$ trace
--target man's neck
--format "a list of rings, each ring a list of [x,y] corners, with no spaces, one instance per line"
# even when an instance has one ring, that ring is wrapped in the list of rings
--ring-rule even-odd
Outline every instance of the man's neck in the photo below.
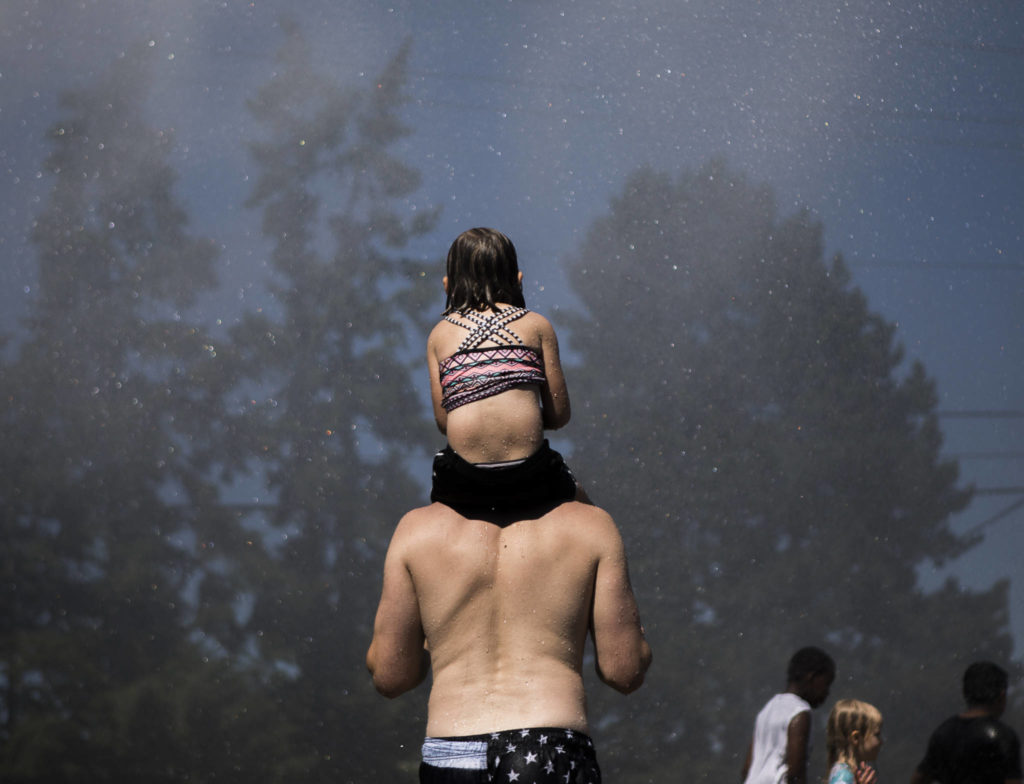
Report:
[[[994,717],[998,716],[997,710],[990,706],[970,706],[958,715],[965,719],[969,719],[987,717]]]

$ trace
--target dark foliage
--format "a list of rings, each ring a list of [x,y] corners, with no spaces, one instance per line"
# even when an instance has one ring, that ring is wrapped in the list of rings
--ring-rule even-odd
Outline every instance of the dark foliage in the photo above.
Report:
[[[387,538],[401,513],[425,499],[425,479],[411,469],[434,442],[421,363],[428,290],[401,249],[433,225],[437,210],[415,206],[420,176],[397,157],[407,49],[376,79],[352,87],[316,69],[300,32],[288,23],[274,77],[248,102],[254,122],[252,215],[261,217],[269,255],[271,305],[214,339],[189,314],[195,296],[215,286],[215,245],[191,235],[168,160],[173,139],[144,121],[148,51],[130,51],[91,89],[67,97],[46,170],[54,186],[34,226],[40,281],[24,331],[0,368],[0,577],[0,779],[11,781],[413,781],[427,689],[390,704],[375,694],[363,668]],[[1009,658],[1006,584],[973,594],[952,583],[927,596],[917,588],[916,567],[956,557],[973,544],[950,533],[948,516],[968,503],[954,464],[941,460],[933,385],[922,368],[904,364],[890,325],[871,313],[838,259],[824,261],[820,229],[805,213],[779,219],[770,194],[717,164],[681,177],[638,171],[589,234],[570,267],[571,283],[586,308],[563,337],[583,360],[572,374],[574,467],[623,527],[655,660],[647,687],[626,699],[592,683],[594,728],[608,780],[735,779],[756,709],[782,683],[785,658],[799,644],[822,643],[840,663],[834,694],[876,701],[886,715],[885,778],[906,776],[934,722],[956,708],[959,672],[972,657]]]
[[[935,596],[917,588],[917,565],[956,557],[971,545],[950,533],[949,516],[966,505],[971,491],[957,486],[957,466],[941,458],[933,385],[920,365],[905,367],[890,324],[870,312],[862,294],[851,286],[841,258],[824,262],[820,227],[805,212],[779,219],[770,192],[716,163],[677,178],[645,169],[633,174],[605,217],[596,222],[569,268],[571,283],[588,312],[572,321],[571,344],[582,360],[571,376],[575,406],[573,463],[595,498],[620,520],[633,553],[634,578],[656,655],[646,694],[634,703],[595,702],[610,736],[604,744],[617,781],[645,781],[657,771],[685,770],[689,779],[727,780],[738,776],[756,711],[770,695],[785,688],[785,661],[801,645],[819,644],[833,652],[840,669],[832,698],[851,696],[876,701],[886,716],[885,770],[908,777],[932,719],[946,710],[935,694],[957,680],[964,661],[983,653],[1006,661],[1011,653],[1005,584],[975,595],[951,585]]]
[[[407,49],[399,53],[379,77],[360,88],[348,88],[312,67],[308,46],[297,29],[286,26],[289,35],[278,56],[277,74],[248,103],[261,135],[250,147],[259,172],[248,204],[262,214],[264,232],[272,246],[274,309],[249,315],[232,333],[232,365],[245,393],[243,409],[228,425],[234,443],[242,445],[235,471],[250,471],[273,502],[253,522],[261,532],[238,575],[249,601],[244,644],[269,674],[288,673],[281,712],[304,730],[296,745],[310,761],[302,772],[303,781],[366,781],[385,774],[380,767],[412,764],[424,717],[405,705],[387,705],[374,693],[364,667],[385,548],[394,524],[409,507],[426,502],[425,475],[418,483],[409,475],[410,461],[431,446],[431,430],[425,416],[427,395],[411,381],[422,376],[421,275],[396,252],[411,238],[432,228],[435,210],[408,210],[420,185],[418,173],[388,151],[409,131],[399,122]],[[354,751],[372,746],[389,748],[384,761]],[[407,760],[393,757],[401,736],[410,752]]]
[[[410,356],[421,376],[422,275],[395,252],[408,238],[429,229],[436,213],[425,208],[404,219],[390,204],[408,205],[419,177],[386,151],[407,131],[399,124],[405,51],[375,81],[355,90],[313,71],[302,36],[290,27],[276,77],[251,100],[252,114],[266,134],[252,148],[259,172],[250,205],[261,210],[272,251],[274,309],[249,314],[228,338],[212,338],[187,317],[196,295],[215,285],[215,245],[190,236],[167,161],[173,138],[145,123],[147,49],[130,52],[93,89],[67,96],[47,168],[54,184],[33,235],[39,259],[39,285],[23,339],[2,369],[2,518],[4,591],[0,632],[0,777],[5,781],[365,781],[381,770],[379,758],[356,750],[384,748],[390,768],[409,766],[424,717],[408,704],[390,706],[374,694],[363,665],[384,548],[399,514],[426,497],[408,467],[430,435],[424,396],[409,381]],[[237,487],[257,487],[261,503],[238,503]]]
[[[46,169],[54,185],[32,232],[39,259],[39,281],[24,340],[1,372],[0,535],[3,539],[0,675],[3,685],[0,736],[0,777],[5,781],[178,781],[193,766],[230,781],[234,771],[250,774],[275,762],[263,754],[274,746],[258,733],[238,732],[237,695],[246,682],[244,673],[218,665],[191,622],[204,595],[218,584],[217,566],[197,544],[198,533],[215,528],[228,537],[232,522],[209,504],[216,487],[197,462],[206,443],[199,414],[216,398],[209,341],[179,313],[201,287],[214,284],[214,245],[189,235],[185,213],[174,196],[169,135],[148,126],[140,112],[148,83],[146,50],[131,51],[91,90],[65,97]],[[222,744],[235,744],[233,754],[188,740],[213,726],[223,729]]]

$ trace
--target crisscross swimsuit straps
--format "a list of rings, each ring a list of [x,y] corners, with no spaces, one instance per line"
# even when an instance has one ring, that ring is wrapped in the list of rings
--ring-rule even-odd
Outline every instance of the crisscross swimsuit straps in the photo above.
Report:
[[[449,412],[463,405],[495,395],[518,386],[534,384],[544,384],[546,380],[540,355],[535,349],[525,346],[522,339],[507,326],[529,312],[526,308],[508,307],[494,312],[460,311],[444,316],[447,321],[470,331],[454,354],[439,362],[440,380],[442,391],[442,406]],[[492,341],[500,345],[480,347],[485,341]]]

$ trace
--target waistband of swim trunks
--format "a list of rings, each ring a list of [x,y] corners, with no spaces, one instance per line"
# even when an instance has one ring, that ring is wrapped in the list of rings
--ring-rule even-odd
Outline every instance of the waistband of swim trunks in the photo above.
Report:
[[[450,739],[426,737],[422,745],[421,756],[423,762],[434,767],[470,770],[485,770],[487,765],[487,758],[488,742],[484,740]]]
[[[500,741],[543,733],[554,739],[577,739],[585,741],[591,740],[590,736],[583,732],[562,727],[529,727],[531,728],[510,729],[493,732],[462,736],[447,736],[437,737],[429,736],[424,740],[456,742],[481,742]]]

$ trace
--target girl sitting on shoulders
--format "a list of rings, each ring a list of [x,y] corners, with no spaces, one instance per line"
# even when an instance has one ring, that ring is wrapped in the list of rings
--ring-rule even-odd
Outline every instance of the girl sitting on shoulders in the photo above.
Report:
[[[449,249],[443,283],[447,298],[442,320],[432,330],[426,343],[433,409],[438,429],[447,436],[448,445],[434,457],[432,499],[470,512],[474,508],[498,509],[557,504],[563,501],[586,498],[559,453],[551,449],[542,431],[563,427],[571,417],[570,404],[554,330],[547,318],[526,309],[516,251],[508,237],[494,229],[474,228],[460,234]]]

